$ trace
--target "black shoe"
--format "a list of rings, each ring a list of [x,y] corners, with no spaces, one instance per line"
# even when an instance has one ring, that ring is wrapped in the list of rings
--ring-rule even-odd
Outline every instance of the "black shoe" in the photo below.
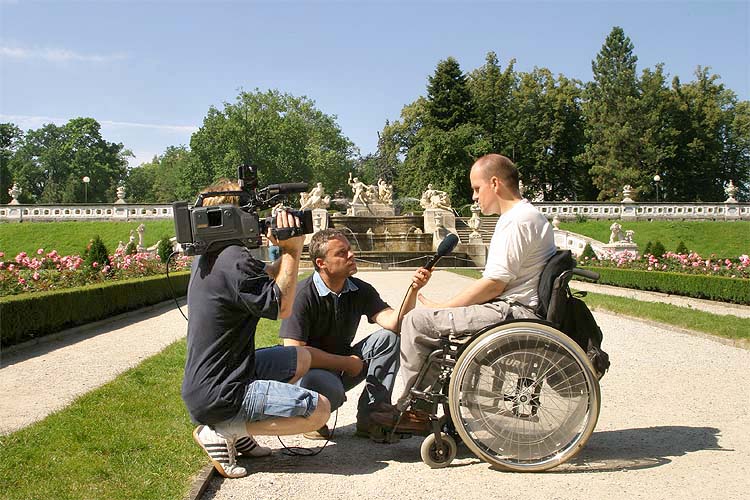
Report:
[[[307,432],[308,433],[303,433],[303,437],[307,439],[314,440],[328,440],[331,438],[331,434],[330,430],[326,424],[324,426],[315,431]]]

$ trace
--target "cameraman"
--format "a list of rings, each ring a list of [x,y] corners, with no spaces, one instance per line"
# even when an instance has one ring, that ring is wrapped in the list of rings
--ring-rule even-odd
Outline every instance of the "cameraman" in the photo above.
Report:
[[[218,472],[225,477],[243,477],[248,471],[236,464],[236,454],[262,456],[270,453],[269,449],[258,446],[251,435],[293,435],[321,428],[330,416],[330,404],[326,397],[293,384],[311,368],[320,365],[320,350],[303,347],[273,347],[255,351],[255,332],[260,317],[271,319],[286,318],[291,313],[304,237],[299,236],[277,242],[269,230],[268,237],[281,248],[282,256],[267,267],[238,242],[229,242],[223,248],[197,257],[193,262],[187,300],[189,312],[186,362],[181,394],[192,420],[200,425],[193,432],[194,438],[209,456]],[[299,219],[282,209],[276,215],[277,228],[300,227]],[[239,204],[238,196],[221,195],[205,199],[203,205]],[[240,191],[239,183],[223,180],[202,192]],[[359,371],[362,367],[354,360],[342,360],[340,370]]]

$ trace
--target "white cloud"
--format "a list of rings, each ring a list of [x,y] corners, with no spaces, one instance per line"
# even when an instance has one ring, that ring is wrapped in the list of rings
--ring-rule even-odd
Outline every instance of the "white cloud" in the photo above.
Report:
[[[126,55],[121,53],[117,54],[100,55],[96,54],[82,54],[67,49],[55,48],[28,48],[13,46],[0,46],[0,57],[24,60],[31,60],[38,59],[46,61],[58,63],[75,62],[86,62],[101,63],[119,60],[126,59]]]
[[[188,133],[192,133],[198,130],[198,126],[186,125],[178,125],[126,122],[106,120],[97,120],[100,125],[115,128],[143,128],[169,132]],[[63,125],[69,121],[68,119],[44,116],[12,115],[0,114],[0,121],[5,122],[12,122],[22,129],[33,128],[38,128],[47,123],[53,123],[57,125]]]

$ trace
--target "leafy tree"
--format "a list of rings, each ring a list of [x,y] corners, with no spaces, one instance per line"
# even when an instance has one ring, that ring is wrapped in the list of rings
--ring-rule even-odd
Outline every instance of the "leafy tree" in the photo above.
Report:
[[[658,240],[656,240],[651,249],[651,254],[658,258],[659,258],[666,253],[666,251],[664,245]]]
[[[653,253],[653,245],[651,241],[649,240],[646,244],[642,253],[644,255],[654,254]]]
[[[183,189],[195,193],[221,177],[236,178],[238,165],[249,162],[259,166],[259,182],[261,186],[270,183],[301,181],[322,183],[330,193],[346,187],[347,172],[353,168],[356,149],[352,142],[343,135],[334,118],[315,108],[314,102],[305,97],[296,97],[276,91],[256,92],[241,92],[234,103],[224,103],[223,109],[210,108],[201,127],[191,138],[191,161],[182,169]]]
[[[122,145],[109,142],[102,138],[99,123],[91,118],[76,118],[61,126],[48,124],[37,130],[31,130],[27,132],[20,146],[9,163],[9,169],[13,178],[18,180],[31,202],[53,203],[84,202],[84,187],[82,181],[83,176],[89,176],[91,181],[88,187],[88,202],[110,202],[115,199],[117,185],[125,176],[128,156],[133,154]]]
[[[197,193],[185,183],[185,178],[193,167],[193,154],[184,146],[175,147],[170,145],[163,155],[153,157],[151,162],[145,163],[129,170],[124,183],[129,200],[136,202],[151,203],[169,203],[183,199],[194,199]]]
[[[582,253],[580,257],[580,259],[597,259],[596,254],[589,243],[586,243],[586,244]]]
[[[5,204],[9,203],[11,199],[8,191],[12,186],[13,180],[10,173],[9,164],[17,149],[23,140],[24,134],[17,126],[11,123],[0,123],[0,204]]]
[[[514,92],[517,86],[518,77],[514,70],[515,59],[511,59],[504,71],[499,65],[497,55],[493,52],[488,52],[484,65],[470,73],[468,81],[468,87],[470,91],[475,113],[475,121],[483,130],[483,135],[492,151],[506,155],[515,160],[516,135],[513,126],[517,119],[517,109],[514,102]]]
[[[173,251],[172,244],[169,237],[165,235],[159,240],[157,248],[157,253],[159,257],[162,262],[167,263],[167,262]]]
[[[684,241],[680,240],[676,248],[675,253],[682,255],[688,254],[689,253],[688,249],[685,244]]]

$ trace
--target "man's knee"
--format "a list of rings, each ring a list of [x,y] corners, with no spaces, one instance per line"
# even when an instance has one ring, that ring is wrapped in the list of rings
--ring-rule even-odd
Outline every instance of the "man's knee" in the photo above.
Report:
[[[308,373],[303,376],[299,382],[299,385],[305,388],[316,392],[321,395],[325,396],[330,405],[330,408],[335,409],[339,408],[344,402],[346,398],[343,384],[340,378],[333,373],[326,370],[318,369],[311,369]]]
[[[320,394],[318,396],[318,402],[316,407],[312,414],[308,418],[311,423],[311,429],[318,429],[327,423],[331,413],[331,403],[324,395]]]

